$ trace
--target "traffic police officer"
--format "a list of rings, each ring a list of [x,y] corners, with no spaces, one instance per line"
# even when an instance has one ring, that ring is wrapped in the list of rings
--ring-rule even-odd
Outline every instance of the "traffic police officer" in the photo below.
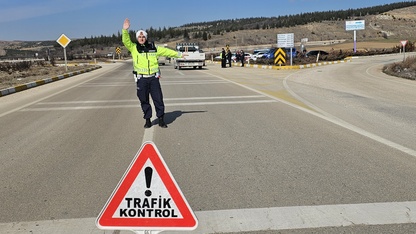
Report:
[[[147,33],[142,30],[137,31],[136,36],[139,44],[133,43],[130,38],[128,30],[130,26],[130,22],[129,19],[125,19],[122,31],[122,41],[124,45],[131,53],[133,61],[133,71],[137,89],[137,95],[141,103],[141,107],[144,114],[145,123],[144,127],[149,129],[152,125],[151,121],[152,113],[152,108],[149,101],[149,94],[151,95],[159,122],[159,126],[163,128],[168,128],[164,120],[165,109],[162,92],[159,80],[160,76],[158,61],[158,56],[172,57],[179,58],[184,56],[179,52],[163,47],[155,47],[154,43],[149,43],[147,39]]]

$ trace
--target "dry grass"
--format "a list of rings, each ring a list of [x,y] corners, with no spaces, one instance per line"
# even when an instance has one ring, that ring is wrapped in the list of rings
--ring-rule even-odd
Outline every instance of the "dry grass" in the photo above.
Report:
[[[356,42],[357,50],[360,51],[367,51],[379,49],[390,49],[398,45],[400,45],[400,41],[358,41]],[[354,46],[354,42],[347,42],[343,43],[330,45],[318,46],[310,46],[309,49],[312,50],[320,50],[329,51],[333,49],[336,50],[353,50]]]
[[[403,62],[395,63],[388,65],[387,65],[383,68],[383,72],[387,74],[395,76],[412,80],[416,80],[416,58],[415,56],[411,56],[406,58]]]
[[[35,81],[62,75],[66,73],[74,72],[82,70],[94,66],[92,65],[72,66],[68,66],[67,69],[63,66],[52,66],[49,64],[44,62],[42,63],[33,63],[29,65],[26,63],[23,65],[13,65],[1,63],[0,67],[4,68],[6,69],[0,69],[0,90],[19,85],[29,83]]]

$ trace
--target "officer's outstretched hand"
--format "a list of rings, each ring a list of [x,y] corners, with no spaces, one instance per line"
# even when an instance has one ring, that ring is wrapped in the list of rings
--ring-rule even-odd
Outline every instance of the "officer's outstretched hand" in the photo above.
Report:
[[[182,56],[180,57],[185,58],[187,56],[188,56],[190,55],[186,53],[182,53]]]
[[[123,29],[127,30],[128,28],[129,30],[130,24],[130,22],[128,18],[127,18],[124,20]]]

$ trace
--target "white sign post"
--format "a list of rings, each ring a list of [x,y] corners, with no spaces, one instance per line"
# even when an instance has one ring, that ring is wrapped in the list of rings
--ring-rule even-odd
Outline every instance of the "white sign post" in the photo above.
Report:
[[[293,46],[294,48],[294,33],[290,33],[286,34],[277,34],[277,47],[280,48],[290,48],[290,64],[291,66],[293,65],[292,50]]]
[[[357,49],[356,42],[357,44],[356,34],[356,30],[364,30],[365,28],[365,20],[359,20],[355,21],[346,21],[346,31],[354,31],[354,53],[356,53]]]
[[[64,49],[64,53],[65,67],[66,71],[68,71],[67,64],[66,47],[70,42],[71,40],[64,34],[62,34],[57,40],[57,41]]]

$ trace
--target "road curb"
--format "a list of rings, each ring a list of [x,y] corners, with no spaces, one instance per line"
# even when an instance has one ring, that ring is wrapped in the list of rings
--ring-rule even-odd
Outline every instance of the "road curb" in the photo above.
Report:
[[[53,82],[73,76],[92,71],[103,67],[98,65],[91,68],[84,69],[79,71],[72,72],[57,76],[49,78],[47,78],[20,85],[15,86],[5,89],[0,90],[0,97],[2,97],[8,95],[25,90],[43,85],[49,83]]]
[[[329,61],[314,63],[302,65],[288,66],[265,65],[253,64],[245,64],[244,67],[256,68],[263,69],[285,70],[301,69],[310,68],[328,65],[339,64],[344,63],[351,62],[352,58],[353,57],[348,57],[342,60],[333,61]],[[237,67],[241,67],[241,65],[236,65],[239,63],[232,63]],[[221,63],[217,61],[213,61],[213,63],[217,64]]]

